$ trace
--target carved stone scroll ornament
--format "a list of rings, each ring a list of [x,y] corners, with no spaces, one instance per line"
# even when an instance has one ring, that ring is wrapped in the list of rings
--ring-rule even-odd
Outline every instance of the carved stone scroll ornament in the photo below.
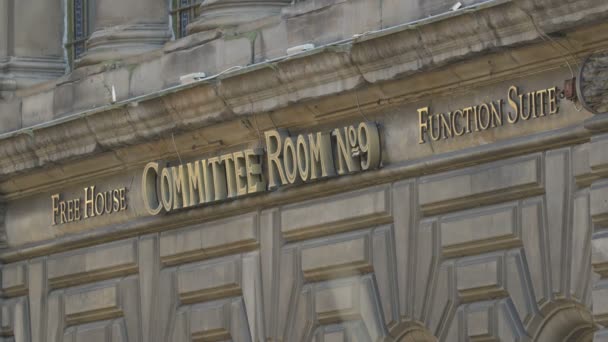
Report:
[[[580,69],[577,82],[577,95],[584,108],[595,114],[608,113],[608,51],[595,54],[590,56],[585,60]]]

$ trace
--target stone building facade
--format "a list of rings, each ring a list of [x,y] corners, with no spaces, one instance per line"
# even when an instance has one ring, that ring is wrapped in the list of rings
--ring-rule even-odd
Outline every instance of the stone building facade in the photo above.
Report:
[[[602,0],[207,0],[0,0],[0,340],[21,342],[302,341],[608,341],[608,56],[608,2]]]

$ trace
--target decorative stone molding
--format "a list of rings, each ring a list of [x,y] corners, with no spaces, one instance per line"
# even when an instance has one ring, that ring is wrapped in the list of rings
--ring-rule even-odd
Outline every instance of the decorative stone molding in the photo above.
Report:
[[[13,90],[19,88],[25,88],[33,85],[39,83],[58,78],[65,73],[65,64],[62,57],[47,57],[43,56],[35,57],[22,57],[14,56],[4,63],[0,63],[0,72],[6,76],[4,78],[0,77],[0,89]]]
[[[253,21],[280,13],[283,7],[292,3],[292,0],[267,0],[263,1],[257,0],[206,0],[199,7],[200,15],[197,20],[190,24],[187,28],[188,34],[197,32],[215,29],[220,27],[233,26]]]

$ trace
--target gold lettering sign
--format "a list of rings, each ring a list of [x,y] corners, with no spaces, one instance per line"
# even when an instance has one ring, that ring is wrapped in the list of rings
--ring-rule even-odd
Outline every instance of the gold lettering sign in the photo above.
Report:
[[[264,154],[263,149],[248,149],[174,166],[168,166],[163,162],[149,162],[144,169],[142,177],[142,194],[146,210],[152,215],[219,201],[236,198],[278,188],[283,185],[314,181],[319,179],[378,168],[381,160],[380,145],[378,129],[374,123],[364,122],[358,124],[334,129],[330,132],[318,132],[290,137],[285,130],[278,129],[265,132],[266,150],[266,172],[263,172]]]
[[[79,221],[90,218],[127,210],[127,201],[126,188],[119,188],[108,191],[98,192],[95,185],[84,188],[84,198],[75,198],[66,200],[61,198],[60,194],[55,194],[51,195],[52,209],[52,225],[62,224]]]
[[[508,89],[506,102],[501,99],[455,110],[451,112],[431,114],[429,107],[418,108],[419,128],[419,143],[424,144],[429,139],[435,141],[452,138],[501,126],[505,123],[514,124],[520,121],[526,121],[552,115],[558,113],[559,106],[556,87],[549,88],[521,94],[517,86],[512,86]],[[507,102],[509,109],[505,112],[503,108]]]

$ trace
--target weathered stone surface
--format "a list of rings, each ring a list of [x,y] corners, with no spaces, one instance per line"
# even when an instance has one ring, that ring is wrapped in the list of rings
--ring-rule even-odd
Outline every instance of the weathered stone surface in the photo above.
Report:
[[[542,42],[540,29],[568,28],[586,18],[602,18],[602,3],[582,0],[588,7],[542,0],[523,13],[516,2],[488,2],[462,12],[446,12],[409,26],[364,35],[341,46],[316,50],[264,65],[230,71],[213,79],[90,111],[69,118],[36,103],[36,97],[47,97],[51,108],[77,110],[109,103],[107,87],[115,83],[118,101],[178,84],[180,73],[205,70],[215,73],[234,63],[245,66],[264,57],[262,36],[278,23],[267,19],[221,31],[222,36],[176,44],[153,57],[81,69],[62,81],[61,91],[45,85],[22,93],[31,123],[41,111],[58,120],[47,127],[0,136],[0,194],[6,206],[6,249],[1,249],[2,297],[0,304],[0,336],[17,341],[123,342],[128,341],[422,341],[549,341],[602,339],[607,322],[606,285],[607,164],[605,132],[588,130],[584,123],[591,115],[562,100],[559,113],[543,121],[527,121],[454,139],[418,144],[417,108],[429,106],[439,112],[500,98],[512,83],[527,91],[557,86],[570,74],[552,42]],[[350,124],[362,120],[377,121],[382,133],[383,167],[378,170],[282,188],[275,191],[150,217],[141,198],[141,166],[148,161],[186,162],[261,144],[260,132],[273,128],[287,128],[292,135]],[[383,16],[417,18],[419,12],[447,11],[445,0],[412,4],[412,13],[398,13],[408,2],[346,1],[303,1],[284,11],[288,23],[318,16],[336,20],[318,24],[319,39],[352,33],[359,27],[384,27]],[[128,187],[128,210],[64,226],[50,224],[51,194],[74,198],[93,183],[100,190]],[[604,25],[589,23],[596,33],[584,28],[564,31],[574,54],[605,46]],[[286,30],[271,50],[276,54],[290,37],[311,34]],[[552,12],[558,19],[541,17]]]
[[[360,238],[356,239],[319,246],[311,246],[302,250],[302,270],[306,279],[310,281],[338,277],[350,274],[366,273],[371,271],[372,267],[369,252],[369,240],[365,238]]]
[[[53,110],[54,106],[54,92],[46,92],[27,97],[23,99],[21,111],[22,113],[22,124],[24,127],[28,127],[48,121],[52,120],[54,114]]]
[[[386,189],[379,188],[369,192],[363,192],[353,193],[348,196],[341,196],[331,200],[327,203],[315,201],[287,207],[282,211],[281,218],[285,223],[281,230],[285,239],[290,240],[297,240],[314,236],[324,235],[331,232],[337,232],[386,222],[389,217],[390,205]],[[362,203],[374,203],[374,206],[366,206]]]
[[[423,179],[420,187],[419,198],[423,210],[430,214],[475,206],[482,200],[485,204],[497,201],[503,201],[507,198],[515,198],[540,191],[542,187],[540,169],[541,171],[539,155],[518,159],[506,163],[484,168],[475,167],[466,172],[455,172],[450,175],[442,174]]]
[[[20,99],[11,99],[13,100],[0,101],[0,112],[3,114],[0,117],[0,132],[4,133],[20,129],[23,125],[22,124],[22,119],[21,108],[22,104]]]
[[[87,291],[75,291],[66,295],[65,300],[65,312],[67,322],[71,324],[99,320],[105,318],[113,318],[122,314],[119,306],[118,291],[116,287],[111,285]],[[93,339],[99,341],[99,338]]]
[[[326,68],[311,71],[319,76],[293,74],[290,78],[288,64],[283,63],[280,70],[285,77],[280,84],[254,96],[245,94],[240,95],[240,100],[249,98],[250,110],[276,110],[296,101],[330,95],[360,87],[363,78],[369,82],[377,82],[399,78],[410,72],[416,73],[427,68],[458,60],[467,54],[493,51],[538,38],[538,33],[528,17],[509,4],[484,4],[464,3],[473,6],[469,9],[479,14],[477,24],[489,29],[475,30],[476,38],[469,34],[470,24],[469,17],[459,12],[446,12],[436,17],[417,22],[417,27],[422,27],[419,33],[404,26],[383,32],[371,33],[357,39],[339,50],[351,58],[339,58],[323,49],[308,54],[305,66],[300,62],[291,64],[298,70],[306,70],[311,63],[318,66],[324,63],[329,63]],[[254,26],[243,25],[243,31],[235,30],[233,35],[226,35],[222,38],[204,42],[189,49],[172,50],[163,57],[152,54],[137,76],[138,82],[130,85],[122,84],[117,89],[119,99],[123,97],[128,88],[131,95],[153,92],[177,83],[181,74],[202,71],[210,75],[215,74],[234,66],[245,66],[262,57],[268,41],[278,32],[286,32],[279,29],[286,21],[270,24],[261,22]],[[64,95],[53,96],[57,110],[85,109],[109,104],[110,94],[99,75],[84,75],[86,79],[77,81],[73,98],[77,106],[64,105],[61,99]],[[342,12],[345,18],[354,13],[368,13],[365,19],[353,21],[351,31],[357,32],[356,28],[370,20],[375,23],[380,15],[375,6],[363,1],[343,2],[319,5],[318,11],[309,12],[311,8],[292,14],[297,18],[330,12],[333,7],[344,7],[349,10]],[[519,64],[535,56],[514,51],[510,52]],[[273,44],[271,56],[284,55],[284,50],[291,44],[287,43],[282,47]],[[588,10],[584,10],[580,15],[589,15],[596,4],[588,0]],[[440,1],[431,3],[428,8],[443,8],[446,3]],[[236,107],[241,112],[252,114],[244,111],[247,103],[241,100]],[[123,81],[127,71],[106,71],[120,74],[119,79]],[[478,73],[486,68],[475,67],[466,69]],[[292,95],[285,102],[285,89],[289,89]],[[402,92],[413,87],[400,85],[398,89]],[[421,16],[412,4],[412,16]],[[385,87],[383,96],[396,89]],[[387,3],[382,12],[390,11],[392,5]],[[453,31],[453,27],[462,27],[462,34]],[[308,79],[313,86],[295,80]],[[152,7],[143,13],[156,13]],[[359,6],[370,6],[370,10],[362,10]],[[160,76],[141,78],[151,73]],[[66,114],[54,112],[53,118]],[[419,39],[427,42],[427,46],[419,44]],[[335,75],[336,79],[328,79],[325,75]],[[274,92],[279,96],[274,98],[267,96]],[[353,111],[352,95],[348,102]],[[141,59],[132,59],[135,64],[141,63]],[[500,64],[492,65],[493,73]],[[476,46],[471,45],[478,41],[485,42]],[[122,67],[129,70],[134,66],[129,65]],[[284,39],[283,34],[279,34],[279,41]],[[503,63],[514,63],[505,58]],[[465,41],[459,37],[472,37]],[[427,85],[427,81],[414,83]],[[234,93],[223,88],[224,93]],[[600,9],[593,16],[603,13]],[[469,23],[460,26],[460,21]],[[296,6],[307,6],[304,2]],[[508,16],[498,15],[507,12]],[[103,110],[96,115],[103,115]]]
[[[161,260],[166,264],[182,263],[184,260],[197,259],[203,259],[227,253],[228,250],[237,251],[241,250],[245,251],[256,247],[258,242],[257,226],[255,222],[256,215],[248,214],[247,215],[239,216],[221,222],[217,222],[209,225],[196,226],[192,228],[162,235],[160,241],[160,250]]]

